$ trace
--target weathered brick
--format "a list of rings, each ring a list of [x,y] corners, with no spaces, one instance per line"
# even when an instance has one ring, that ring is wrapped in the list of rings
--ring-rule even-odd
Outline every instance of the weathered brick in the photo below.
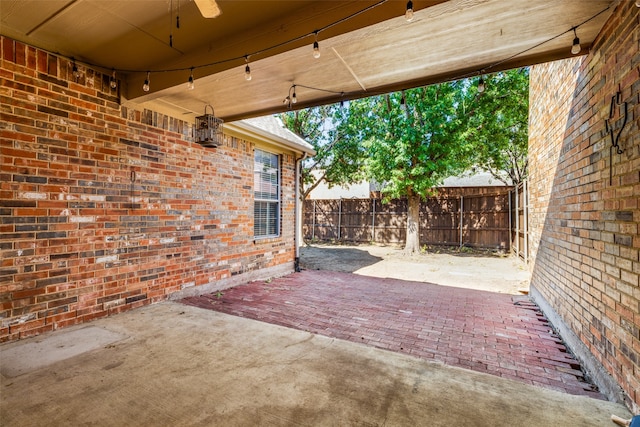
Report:
[[[15,58],[14,57],[14,47],[15,41],[9,38],[3,38],[2,41],[2,58],[5,60],[10,62],[14,62]]]
[[[191,142],[192,123],[155,112],[120,106],[119,92],[110,90],[107,77],[81,66],[83,77],[76,82],[70,79],[70,62],[0,35],[3,55],[13,58],[0,66],[0,104],[12,105],[10,112],[2,110],[2,122],[13,124],[11,129],[0,127],[0,138],[12,144],[2,147],[0,181],[16,187],[0,189],[0,248],[11,265],[3,265],[0,282],[17,287],[11,295],[20,307],[0,308],[3,317],[20,327],[0,328],[0,341],[12,339],[86,321],[161,300],[185,287],[203,285],[232,276],[228,265],[234,264],[234,274],[293,262],[293,203],[282,203],[282,237],[253,243],[253,143],[226,135],[224,144],[212,151]],[[295,158],[290,154],[282,156],[283,201],[293,200]],[[16,55],[24,56],[24,65],[16,66]]]
[[[621,36],[637,26],[637,10],[632,2],[620,2],[594,42],[594,46],[588,55],[531,67],[530,82],[529,150],[530,168],[529,186],[531,199],[529,218],[531,229],[532,284],[592,353],[595,358],[620,384],[627,395],[627,403],[638,408],[640,401],[633,379],[640,370],[639,360],[640,294],[637,289],[640,271],[632,266],[638,265],[640,207],[638,203],[640,172],[640,151],[632,145],[639,140],[639,127],[628,124],[621,141],[625,150],[624,155],[610,154],[611,143],[604,129],[604,119],[609,117],[610,99],[621,89],[625,101],[637,106],[640,99],[640,76],[636,66],[629,63],[640,55],[637,38]],[[575,221],[574,212],[594,212],[593,223]],[[622,125],[621,108],[615,107],[613,121],[614,127]],[[582,281],[575,281],[576,267],[590,278]]]

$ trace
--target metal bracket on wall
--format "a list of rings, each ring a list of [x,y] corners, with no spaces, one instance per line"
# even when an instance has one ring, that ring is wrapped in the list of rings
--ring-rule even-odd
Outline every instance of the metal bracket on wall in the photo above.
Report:
[[[610,160],[609,164],[610,168],[610,185],[612,185],[613,171],[613,150],[615,149],[617,154],[624,154],[625,149],[621,148],[619,141],[621,135],[627,123],[628,115],[628,102],[622,103],[622,93],[620,87],[617,92],[612,98],[611,96],[609,117],[605,121],[605,132],[609,135],[611,140],[610,153]],[[611,122],[615,114],[615,105],[621,106],[619,105],[624,104],[621,108],[624,112],[622,125],[616,133],[614,130]]]
[[[129,208],[131,209],[136,208],[134,201],[135,190],[134,186],[136,181],[136,171],[132,168],[130,171],[130,199]]]

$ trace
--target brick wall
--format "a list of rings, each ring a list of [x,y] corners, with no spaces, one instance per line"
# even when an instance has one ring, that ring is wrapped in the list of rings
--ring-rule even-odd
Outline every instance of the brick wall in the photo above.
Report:
[[[295,161],[293,153],[283,153],[282,238],[253,241],[253,142],[226,135],[224,145],[209,150],[191,142],[191,124],[152,111],[140,111],[120,106],[117,90],[110,89],[108,76],[79,65],[81,76],[76,80],[72,75],[72,64],[65,60],[2,36],[0,46],[0,258],[0,341],[20,338],[165,299],[176,292],[190,293],[227,287],[247,280],[292,271],[294,255],[294,193]]]
[[[640,405],[640,238],[639,234],[640,212],[640,51],[639,46],[640,10],[631,2],[619,2],[587,56],[535,66],[531,69],[529,142],[530,180],[530,217],[532,259],[532,293],[575,352],[586,363],[588,371],[611,398],[621,397],[637,413]],[[622,104],[613,106],[612,128],[618,133],[624,121],[624,102],[628,103],[628,120],[619,140],[623,154],[610,151],[611,143],[604,123],[610,114],[610,100],[620,88]]]

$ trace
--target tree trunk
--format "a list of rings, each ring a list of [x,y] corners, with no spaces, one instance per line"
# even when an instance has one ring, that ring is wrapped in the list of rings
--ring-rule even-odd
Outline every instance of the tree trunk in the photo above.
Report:
[[[420,196],[412,191],[410,191],[408,195],[408,209],[406,235],[405,254],[409,255],[420,252],[419,231],[419,218]]]

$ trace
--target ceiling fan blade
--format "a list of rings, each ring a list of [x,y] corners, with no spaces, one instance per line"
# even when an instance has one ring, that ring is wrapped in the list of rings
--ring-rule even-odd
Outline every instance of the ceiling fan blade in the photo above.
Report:
[[[221,11],[215,0],[194,0],[201,13],[204,18],[214,18],[220,15]]]

